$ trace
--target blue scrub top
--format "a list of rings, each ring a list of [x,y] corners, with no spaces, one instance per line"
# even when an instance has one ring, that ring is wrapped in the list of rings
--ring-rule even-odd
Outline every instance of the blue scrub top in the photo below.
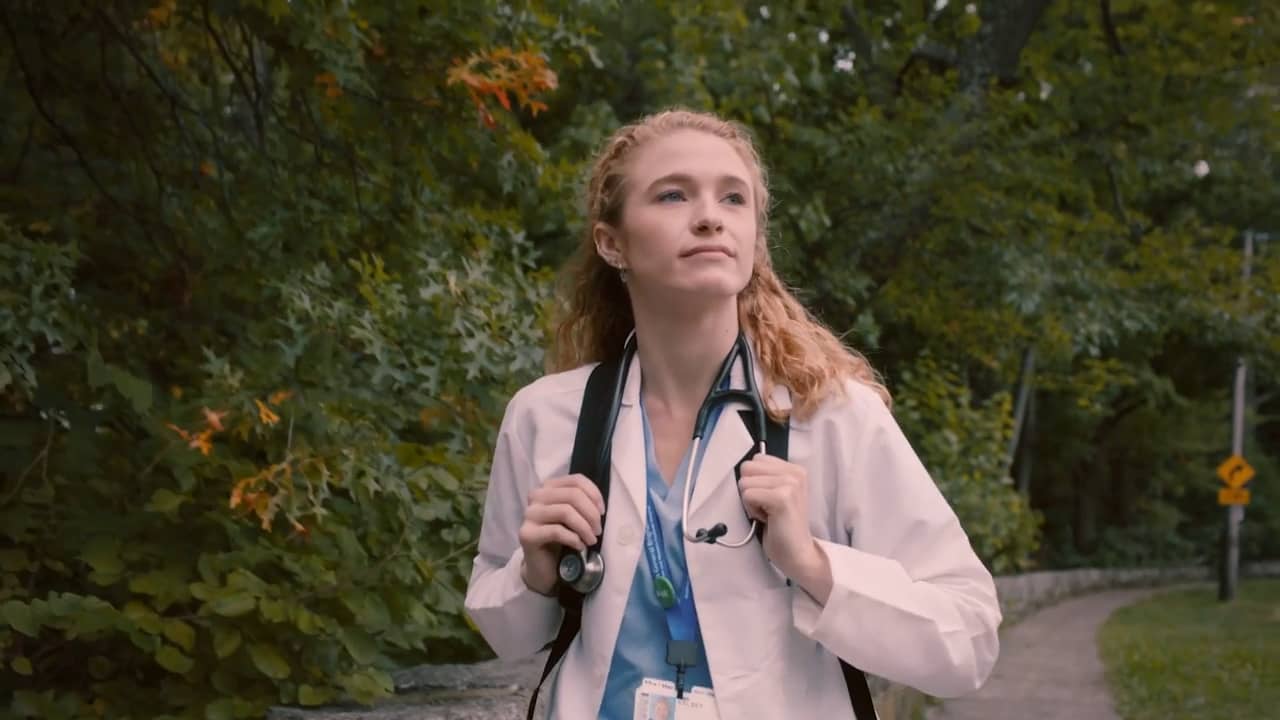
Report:
[[[599,717],[605,720],[632,720],[634,713],[635,691],[645,676],[675,682],[675,668],[665,662],[669,636],[664,611],[655,597],[649,565],[643,553],[637,564],[610,667]],[[646,458],[646,475],[648,494],[658,516],[673,584],[678,590],[682,588],[687,574],[685,561],[682,516],[684,482],[690,451],[686,451],[670,487],[666,484],[659,469],[647,412],[641,399]],[[698,663],[685,671],[686,690],[694,686],[712,687],[704,646],[699,632],[697,639]],[[720,414],[721,404],[709,416],[694,468],[695,479],[707,444]]]

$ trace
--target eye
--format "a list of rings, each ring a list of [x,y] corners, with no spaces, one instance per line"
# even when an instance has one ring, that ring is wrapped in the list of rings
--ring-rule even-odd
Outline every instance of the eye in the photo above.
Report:
[[[683,191],[677,189],[673,189],[662,192],[655,198],[660,202],[667,202],[681,200],[685,199]]]
[[[724,200],[737,205],[746,205],[747,203],[745,196],[742,193],[734,192],[727,195]]]

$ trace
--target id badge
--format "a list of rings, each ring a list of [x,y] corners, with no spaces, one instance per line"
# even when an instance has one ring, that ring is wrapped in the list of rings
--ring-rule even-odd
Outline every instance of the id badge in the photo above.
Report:
[[[646,677],[636,690],[633,720],[719,720],[718,710],[713,692],[709,688],[694,686],[686,690],[684,699],[677,699],[674,682]]]

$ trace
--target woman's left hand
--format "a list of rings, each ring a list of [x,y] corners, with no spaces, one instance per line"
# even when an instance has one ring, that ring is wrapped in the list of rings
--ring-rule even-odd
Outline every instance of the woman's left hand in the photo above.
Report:
[[[769,455],[759,454],[742,464],[739,488],[748,516],[767,524],[762,546],[766,555],[777,568],[821,601],[830,591],[831,571],[827,557],[814,540],[809,527],[807,471],[804,467]]]

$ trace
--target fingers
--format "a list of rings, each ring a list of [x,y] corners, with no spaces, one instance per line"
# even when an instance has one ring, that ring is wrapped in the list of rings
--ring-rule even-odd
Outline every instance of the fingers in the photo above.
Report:
[[[803,474],[805,471],[804,467],[771,455],[757,454],[750,459],[743,462],[740,467],[741,474],[745,477],[749,474]]]
[[[544,487],[530,492],[527,514],[535,508],[563,507],[572,509],[574,513],[584,519],[589,526],[590,531],[599,534],[602,527],[602,511],[599,504],[593,500],[579,488],[562,486]]]
[[[575,474],[555,478],[548,480],[539,488],[533,491],[530,496],[531,500],[542,490],[565,489],[575,488],[585,494],[591,503],[595,505],[600,515],[604,515],[606,508],[605,502],[598,488],[591,480],[580,474]]]
[[[595,544],[599,534],[598,522],[592,523],[573,506],[568,504],[554,504],[552,505],[532,505],[527,509],[525,517],[526,521],[542,526],[551,525],[563,526],[574,533],[583,542],[589,545]]]
[[[765,458],[754,458],[742,463],[740,470],[739,488],[743,489],[759,487],[764,488],[779,486],[791,486],[803,490],[807,485],[807,475],[804,468],[778,459],[766,456]]]
[[[786,489],[757,487],[743,490],[741,494],[743,505],[748,517],[767,523],[770,516],[784,512],[792,503],[791,498],[793,494]]]
[[[583,551],[589,546],[577,533],[562,525],[556,524],[540,524],[527,520],[522,524],[519,534],[519,540],[522,546],[529,548],[557,545],[572,548],[578,551]]]
[[[598,488],[581,474],[550,479],[530,493],[523,523],[519,532],[521,544],[530,547],[557,544],[581,550],[596,543],[601,533],[604,502]]]
[[[807,504],[807,476],[804,468],[771,456],[757,456],[742,464],[738,486],[744,507],[749,517],[766,522],[770,517],[796,510],[804,511]]]

